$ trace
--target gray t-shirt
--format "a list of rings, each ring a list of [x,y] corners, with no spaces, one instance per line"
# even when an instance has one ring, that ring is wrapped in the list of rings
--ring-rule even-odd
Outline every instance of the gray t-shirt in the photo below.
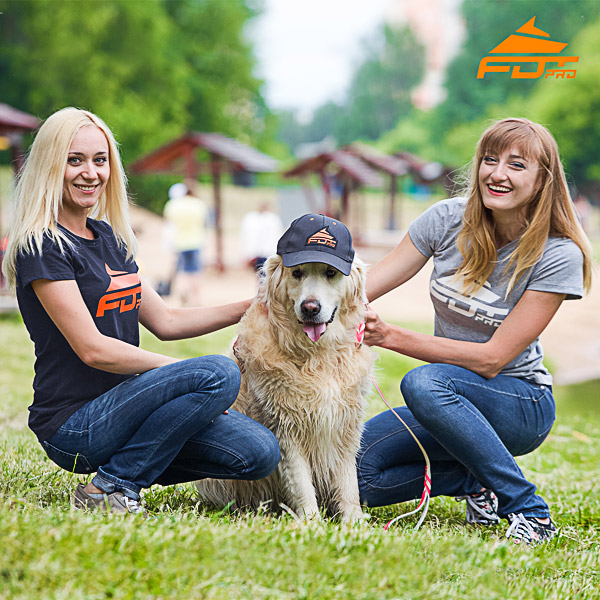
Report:
[[[417,249],[426,257],[433,257],[434,268],[430,280],[430,293],[435,311],[435,335],[452,339],[481,343],[489,340],[497,328],[527,290],[531,290],[566,294],[567,299],[581,298],[583,293],[583,255],[578,246],[570,239],[549,237],[542,258],[527,274],[518,281],[505,300],[506,290],[510,277],[504,273],[506,262],[519,240],[515,240],[498,250],[498,265],[484,285],[474,296],[466,296],[461,292],[462,286],[452,278],[463,259],[456,245],[457,235],[461,228],[466,199],[461,197],[441,201],[430,207],[411,224],[409,230],[410,237]],[[537,338],[530,346],[503,369],[501,374],[523,378],[545,385],[552,385],[552,377],[543,364],[543,350]]]

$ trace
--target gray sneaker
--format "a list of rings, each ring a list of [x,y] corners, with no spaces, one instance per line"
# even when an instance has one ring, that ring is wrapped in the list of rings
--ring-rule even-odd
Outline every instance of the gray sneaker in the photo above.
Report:
[[[121,492],[115,492],[108,494],[91,494],[86,492],[84,484],[78,484],[77,488],[72,497],[72,503],[77,509],[103,510],[111,513],[120,514],[130,513],[135,514],[142,514],[146,517],[146,514],[139,502],[126,496]]]
[[[497,513],[498,507],[498,500],[495,494],[489,490],[485,490],[479,494],[456,497],[456,501],[466,500],[466,521],[468,524],[493,525],[500,523],[500,518]]]

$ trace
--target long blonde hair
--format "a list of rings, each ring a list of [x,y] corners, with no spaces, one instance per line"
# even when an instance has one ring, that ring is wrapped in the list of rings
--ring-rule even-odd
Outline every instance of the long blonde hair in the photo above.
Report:
[[[456,279],[463,278],[464,292],[470,295],[478,291],[493,272],[497,264],[497,251],[495,241],[495,223],[491,211],[484,206],[478,176],[482,160],[489,154],[496,156],[515,147],[521,156],[539,162],[540,170],[537,192],[527,205],[525,228],[518,244],[507,261],[505,273],[514,265],[514,270],[508,282],[507,296],[515,285],[542,257],[548,237],[570,238],[583,252],[583,278],[585,291],[589,291],[591,284],[591,246],[578,220],[568,189],[557,145],[552,135],[544,126],[522,118],[507,118],[494,123],[481,136],[471,166],[470,179],[465,194],[468,198],[461,229],[457,238],[457,245],[464,259],[456,274]]]
[[[41,255],[44,236],[48,234],[63,248],[63,244],[73,244],[57,226],[59,212],[62,205],[63,184],[69,150],[74,138],[81,127],[95,125],[103,132],[108,142],[110,174],[105,191],[88,216],[107,221],[112,227],[119,246],[126,249],[128,259],[133,259],[137,250],[137,242],[128,219],[128,200],[126,186],[127,180],[120,158],[117,143],[111,131],[101,119],[88,111],[67,107],[48,117],[39,130],[31,147],[25,164],[18,176],[13,196],[12,215],[3,267],[3,271],[11,286],[16,286],[16,258],[20,252],[31,253],[37,250]]]

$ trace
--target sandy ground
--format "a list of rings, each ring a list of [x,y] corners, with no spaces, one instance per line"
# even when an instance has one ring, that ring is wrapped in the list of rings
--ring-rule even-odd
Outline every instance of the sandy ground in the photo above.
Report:
[[[548,361],[553,365],[556,383],[565,384],[600,378],[600,279],[596,273],[592,293],[581,300],[565,302],[553,320],[542,335],[542,341]],[[226,273],[218,273],[214,267],[213,239],[211,234],[207,240],[206,261],[208,266],[202,276],[202,287],[198,303],[202,305],[212,305],[230,302],[253,296],[256,291],[256,277],[252,270],[244,266],[240,245],[235,223],[226,226],[225,249]],[[406,322],[433,322],[433,312],[428,293],[428,283],[430,271],[426,268],[405,285],[374,302],[373,306],[385,319]],[[140,243],[139,263],[141,271],[155,284],[162,279],[167,278],[172,268],[173,258],[163,242],[163,222],[161,218],[142,209],[135,208],[131,216]],[[395,244],[399,236],[397,232],[392,236],[386,231],[366,231],[363,238],[369,245],[358,246],[357,250],[362,259],[371,264],[383,257]]]

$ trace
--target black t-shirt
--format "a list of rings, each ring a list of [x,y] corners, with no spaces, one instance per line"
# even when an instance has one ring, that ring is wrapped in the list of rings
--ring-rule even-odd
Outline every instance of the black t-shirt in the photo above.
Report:
[[[93,240],[81,238],[61,227],[61,231],[73,242],[73,248],[63,242],[63,253],[49,235],[44,236],[41,256],[37,251],[17,256],[17,299],[23,319],[35,347],[34,400],[30,407],[29,426],[41,442],[49,439],[68,418],[87,402],[106,392],[130,377],[92,368],[80,360],[44,309],[30,284],[37,279],[60,280],[75,280],[85,303],[99,331],[103,334],[136,346],[139,346],[139,305],[141,301],[141,286],[135,261],[126,261],[126,251],[118,246],[111,227],[105,222],[88,219],[88,226],[95,236]]]

